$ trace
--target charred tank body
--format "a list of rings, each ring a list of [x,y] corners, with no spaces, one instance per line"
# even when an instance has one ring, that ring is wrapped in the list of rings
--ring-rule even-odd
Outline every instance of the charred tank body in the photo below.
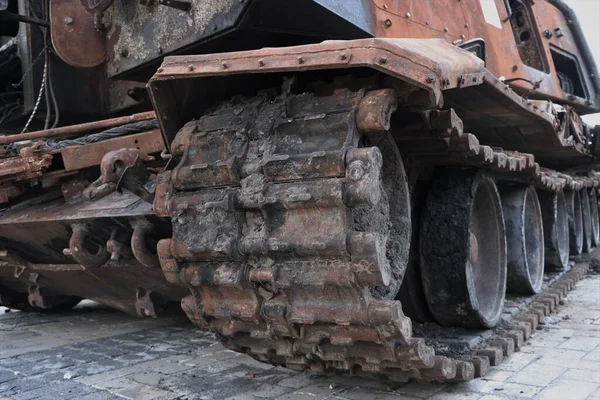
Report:
[[[573,13],[560,1],[467,0],[434,2],[366,0],[238,1],[78,1],[25,3],[8,0],[0,12],[0,104],[2,108],[0,180],[0,304],[25,309],[66,309],[87,297],[141,317],[158,317],[169,305],[178,303],[196,327],[215,331],[226,346],[264,361],[300,370],[333,371],[403,380],[465,381],[481,375],[516,350],[588,268],[568,260],[600,244],[598,208],[598,127],[585,126],[580,115],[600,110],[599,75]]]

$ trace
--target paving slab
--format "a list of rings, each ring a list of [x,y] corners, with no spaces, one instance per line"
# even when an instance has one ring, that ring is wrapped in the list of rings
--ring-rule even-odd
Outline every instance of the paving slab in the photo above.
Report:
[[[386,400],[454,400],[568,399],[600,400],[600,275],[589,275],[567,296],[551,319],[534,331],[531,338],[524,346],[483,378],[464,383],[452,384],[423,383],[393,384],[356,378],[302,373],[260,363],[248,356],[230,351],[217,342],[213,334],[196,330],[182,314],[160,319],[138,319],[87,300],[70,312],[57,314],[9,312],[0,307],[0,400],[15,399],[53,399],[111,400],[115,399],[240,400],[276,399],[281,400],[354,400],[363,399]]]

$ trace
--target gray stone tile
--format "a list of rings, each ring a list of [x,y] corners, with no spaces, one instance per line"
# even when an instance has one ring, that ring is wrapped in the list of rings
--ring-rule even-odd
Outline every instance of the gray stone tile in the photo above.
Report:
[[[586,381],[598,384],[600,384],[600,372],[582,369],[577,369],[573,368],[566,371],[561,377],[574,380],[579,380]]]
[[[59,382],[54,382],[35,389],[24,391],[20,391],[12,396],[12,400],[51,399],[49,398],[59,399],[74,399],[90,393],[94,391],[94,388],[76,382],[68,381],[57,381]]]
[[[582,286],[580,295],[572,297],[561,309],[561,316],[574,315],[574,319],[566,319],[536,332],[530,343],[490,372],[485,378],[458,384],[418,384],[390,385],[380,382],[344,376],[331,376],[297,372],[260,363],[245,355],[233,352],[216,343],[213,334],[199,331],[182,319],[152,320],[135,318],[104,308],[55,316],[40,314],[0,314],[0,398],[74,398],[86,400],[107,400],[128,398],[244,400],[278,399],[343,400],[371,399],[384,400],[407,399],[511,400],[533,398],[585,398],[589,400],[600,400],[600,326],[587,321],[592,314],[585,310],[599,311],[597,290],[600,277],[593,277],[594,285]],[[12,332],[2,332],[4,326],[16,326]],[[74,379],[64,379],[65,373],[72,375]]]
[[[538,398],[540,400],[585,400],[600,386],[596,383],[586,382],[578,380],[574,380],[565,378],[560,378],[541,391]]]
[[[564,373],[567,369],[562,367],[545,365],[534,362],[528,366],[514,374],[508,381],[511,382],[524,384],[538,386],[545,386]]]

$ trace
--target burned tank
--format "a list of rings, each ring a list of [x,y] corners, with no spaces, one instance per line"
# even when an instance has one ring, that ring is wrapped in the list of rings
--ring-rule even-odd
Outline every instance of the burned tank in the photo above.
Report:
[[[430,0],[308,0],[281,2],[272,0],[42,1],[5,0],[0,3],[0,145],[0,305],[31,310],[65,310],[86,297],[135,315],[156,318],[177,302],[197,328],[214,331],[225,346],[265,362],[300,370],[347,373],[394,380],[468,381],[515,352],[586,271],[587,263],[576,261],[600,243],[598,208],[598,128],[586,125],[580,116],[600,111],[600,76],[575,15],[561,0]]]

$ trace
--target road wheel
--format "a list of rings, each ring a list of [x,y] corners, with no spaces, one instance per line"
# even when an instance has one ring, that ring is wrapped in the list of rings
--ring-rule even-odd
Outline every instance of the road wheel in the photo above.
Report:
[[[536,191],[532,186],[528,186],[508,184],[502,186],[500,191],[506,231],[507,251],[507,291],[522,294],[534,294],[540,291],[543,283],[544,265],[544,236],[541,209]]]
[[[507,266],[505,228],[500,197],[494,179],[484,171],[473,169],[444,168],[437,172],[427,199],[423,213],[420,241],[421,265],[423,285],[429,307],[436,321],[445,326],[463,326],[471,328],[491,328],[499,322],[505,297]]]

